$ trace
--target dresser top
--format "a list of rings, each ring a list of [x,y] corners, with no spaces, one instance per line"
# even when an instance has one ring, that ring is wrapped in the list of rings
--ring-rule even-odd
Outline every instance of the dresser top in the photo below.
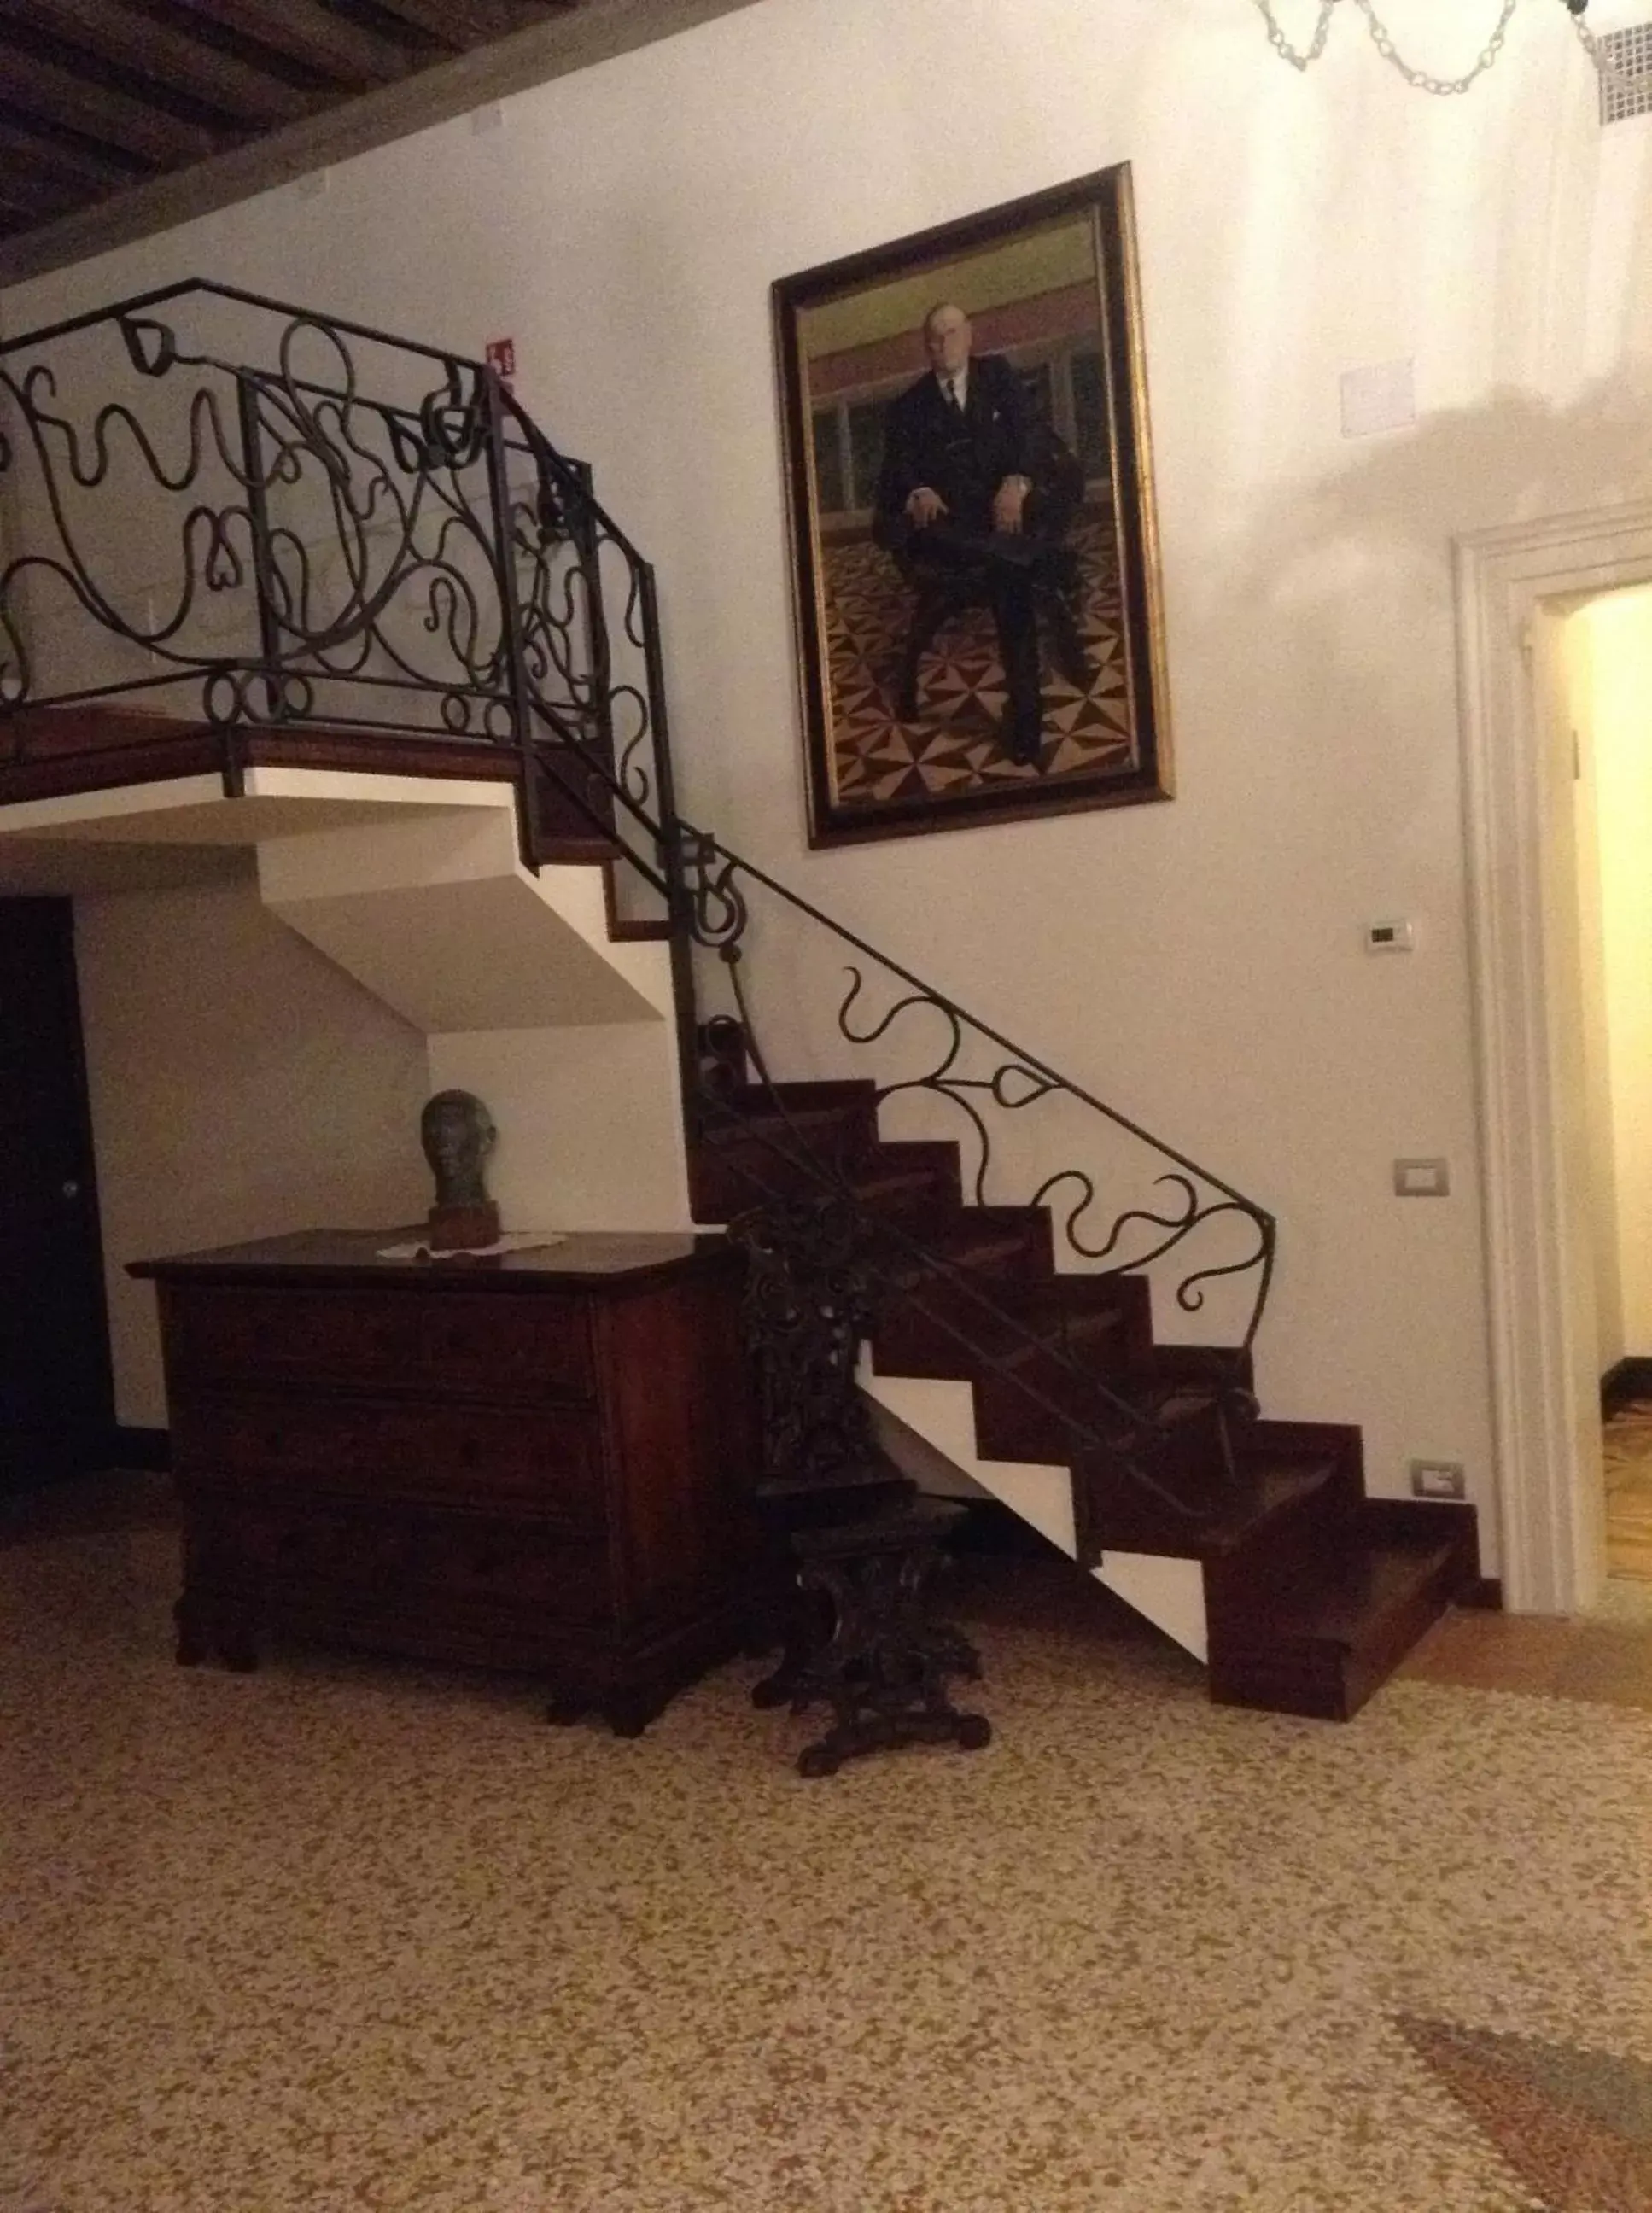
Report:
[[[500,1253],[438,1259],[382,1257],[387,1247],[415,1246],[429,1234],[424,1224],[373,1230],[315,1228],[221,1247],[133,1262],[126,1269],[132,1277],[161,1280],[412,1285],[440,1282],[446,1288],[519,1291],[553,1286],[619,1293],[643,1280],[701,1273],[735,1264],[739,1252],[722,1233],[571,1232],[544,1246]]]

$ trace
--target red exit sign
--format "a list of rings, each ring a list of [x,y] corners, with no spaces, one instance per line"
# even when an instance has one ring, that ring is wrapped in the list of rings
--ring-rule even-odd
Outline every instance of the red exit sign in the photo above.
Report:
[[[485,357],[488,365],[493,369],[503,384],[509,387],[515,375],[515,345],[514,337],[503,337],[489,340],[485,344]]]

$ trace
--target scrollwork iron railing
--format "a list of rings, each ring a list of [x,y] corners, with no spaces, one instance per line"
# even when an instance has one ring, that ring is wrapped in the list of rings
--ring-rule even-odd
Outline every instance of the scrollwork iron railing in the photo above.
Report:
[[[715,955],[726,974],[728,1005],[749,1039],[760,1039],[764,1024],[744,979],[757,895],[809,921],[851,959],[842,966],[846,985],[837,1009],[838,1037],[857,1049],[893,1043],[902,1025],[917,1044],[903,1073],[899,1066],[874,1074],[880,1107],[928,1101],[948,1110],[915,1124],[912,1134],[953,1136],[964,1124],[965,1180],[973,1203],[1050,1207],[1070,1266],[1099,1273],[1140,1272],[1200,1238],[1206,1249],[1174,1283],[1173,1302],[1187,1316],[1204,1313],[1209,1287],[1226,1279],[1249,1279],[1237,1350],[1250,1350],[1267,1299],[1275,1250],[1275,1222],[1255,1202],[966,1010],[948,997],[714,838],[684,826],[677,840],[696,944]],[[1063,1166],[1015,1192],[1005,1189],[995,1161],[994,1109],[1004,1122],[1057,1101],[1070,1102],[1166,1163],[1151,1180],[1167,1213],[1145,1204],[1125,1207],[1106,1222],[1094,1168]],[[1239,1251],[1211,1258],[1209,1235],[1217,1226],[1241,1225]],[[776,1098],[760,1048],[751,1058]]]
[[[669,782],[657,771],[649,703],[656,695],[651,577],[592,493],[590,470],[553,448],[485,363],[218,283],[192,279],[0,344],[0,473],[7,527],[0,548],[0,713],[97,702],[186,715],[223,733],[226,783],[237,788],[237,734],[271,728],[511,748],[521,759],[525,857],[532,859],[545,783],[531,766],[558,749],[613,773],[638,806],[670,809]],[[583,812],[605,836],[614,826],[580,779]],[[620,609],[616,631],[605,619],[605,588]]]
[[[669,918],[681,1081],[691,1142],[735,1128],[759,1132],[773,1174],[747,1165],[753,1205],[796,1196],[799,1180],[842,1203],[880,1263],[884,1292],[906,1299],[1059,1423],[1075,1458],[1109,1467],[1193,1517],[1213,1503],[1162,1474],[1162,1417],[1100,1378],[1058,1329],[1052,1338],[911,1227],[867,1205],[844,1164],[812,1138],[771,1070],[787,1055],[854,1063],[870,1083],[881,1137],[960,1139],[967,1192],[977,1205],[1047,1210],[1067,1271],[1155,1276],[1166,1310],[1229,1349],[1214,1396],[1238,1408],[1273,1268],[1274,1222],[1258,1204],[677,814],[674,795],[655,572],[594,497],[590,469],[558,452],[485,363],[217,283],[191,280],[0,344],[0,749],[34,708],[112,702],[152,710],[176,704],[220,735],[225,789],[236,791],[247,731],[351,735],[405,747],[411,769],[422,743],[511,753],[526,863],[536,866],[571,825]],[[741,1104],[699,1039],[733,1023],[755,1078]],[[799,1019],[808,1003],[836,1019]]]
[[[1058,1072],[710,834],[680,825],[675,848],[686,931],[700,956],[695,1001],[704,1037],[721,1026],[738,1043],[702,1067],[696,1101],[704,1127],[751,1126],[751,1109],[732,1110],[732,1072],[744,1057],[768,1120],[777,1175],[747,1166],[754,1204],[777,1206],[800,1173],[856,1213],[886,1292],[891,1283],[981,1370],[999,1373],[1060,1429],[1072,1455],[1121,1473],[1184,1521],[1219,1510],[1222,1484],[1167,1476],[1162,1465],[1167,1428],[1161,1414],[1097,1368],[1066,1334],[1033,1329],[991,1277],[984,1279],[858,1196],[856,1165],[817,1143],[775,1076],[765,1039],[775,1024],[758,977],[777,973],[789,1009],[798,999],[797,925],[804,925],[816,956],[805,999],[826,991],[828,967],[838,970],[835,1037],[863,1055],[881,1137],[960,1139],[963,1187],[977,1207],[1049,1211],[1058,1273],[1159,1275],[1166,1305],[1202,1328],[1203,1388],[1226,1476],[1234,1477],[1234,1427],[1254,1415],[1247,1363],[1270,1289],[1277,1238],[1273,1218],[1240,1191]],[[1090,1138],[1084,1163],[1050,1169],[1052,1133],[1023,1128],[1039,1116],[1063,1115]],[[1141,1182],[1144,1159],[1150,1198],[1103,1207],[1103,1187]],[[767,938],[770,960],[751,957]]]

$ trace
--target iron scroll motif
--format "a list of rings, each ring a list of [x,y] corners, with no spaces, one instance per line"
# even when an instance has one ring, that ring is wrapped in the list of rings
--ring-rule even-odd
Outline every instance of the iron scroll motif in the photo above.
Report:
[[[558,453],[498,391],[485,365],[226,287],[194,282],[0,345],[0,474],[11,490],[15,541],[0,568],[0,710],[182,692],[212,725],[300,721],[518,746],[533,734],[599,753],[643,806],[661,797],[651,763],[651,702],[643,678],[644,568],[589,494],[589,472]],[[601,615],[600,567],[605,556],[628,564],[618,650]],[[185,341],[181,317],[238,341],[233,348]]]
[[[938,1016],[940,1036],[936,1058],[920,1073],[879,1086],[880,1101],[907,1094],[928,1094],[962,1113],[977,1142],[972,1185],[975,1204],[986,1204],[994,1139],[984,1110],[990,1106],[1010,1115],[1060,1094],[1082,1100],[1083,1094],[1053,1072],[1013,1050],[984,1076],[965,1075],[960,1068],[972,1033],[985,1035],[960,1009],[938,991],[926,988],[898,998],[868,1028],[857,1029],[850,1018],[866,987],[863,969],[848,967],[849,986],[838,1013],[838,1032],[851,1044],[866,1046],[884,1039],[901,1017],[917,1011]],[[1080,1229],[1099,1204],[1099,1187],[1093,1174],[1071,1166],[1057,1170],[1040,1183],[1025,1203],[1034,1207],[1047,1205],[1056,1192],[1068,1186],[1070,1203],[1059,1218],[1060,1232],[1070,1251],[1090,1264],[1118,1259],[1118,1267],[1140,1271],[1221,1216],[1237,1215],[1251,1223],[1256,1240],[1253,1251],[1232,1261],[1195,1268],[1176,1285],[1176,1302],[1186,1313],[1198,1313],[1204,1304],[1204,1285],[1225,1277],[1241,1276],[1264,1262],[1271,1224],[1250,1203],[1231,1194],[1204,1195],[1188,1174],[1172,1168],[1153,1178],[1153,1188],[1166,1193],[1174,1210],[1160,1213],[1145,1205],[1120,1209],[1099,1242],[1089,1241]],[[1138,1225],[1164,1235],[1132,1245],[1127,1234]]]
[[[970,1144],[966,1183],[974,1203],[1048,1207],[1060,1244],[1092,1274],[1137,1272],[1180,1249],[1192,1262],[1174,1283],[1174,1302],[1187,1314],[1203,1311],[1210,1284],[1248,1277],[1253,1288],[1238,1353],[1247,1351],[1255,1337],[1271,1283],[1275,1239],[1273,1218],[1242,1193],[973,1017],[943,992],[893,961],[703,832],[680,824],[674,855],[682,883],[682,905],[693,940],[721,965],[759,1082],[773,1091],[753,1001],[741,972],[759,908],[795,924],[801,917],[832,934],[847,953],[845,990],[837,1011],[838,1033],[857,1049],[883,1046],[900,1034],[914,1040],[905,1057],[917,1070],[875,1081],[877,1106],[906,1096],[935,1100],[961,1119]],[[1023,1193],[1005,1190],[997,1169],[995,1132],[1029,1110],[1055,1100],[1070,1102],[1156,1160],[1144,1196],[1105,1211],[1099,1173],[1077,1163],[1047,1173]],[[1216,1259],[1196,1241],[1228,1220],[1246,1227],[1246,1248]],[[888,1003],[879,1014],[869,1009],[873,969],[888,988]]]
[[[15,478],[22,451],[34,466],[20,493],[37,540],[0,571],[0,621],[7,649],[0,694],[8,706],[149,691],[198,679],[206,718],[216,723],[310,710],[320,695],[332,722],[387,719],[372,694],[426,692],[443,701],[446,727],[501,736],[506,697],[497,609],[489,605],[492,523],[482,500],[478,391],[454,363],[410,407],[366,398],[342,333],[317,318],[294,314],[278,332],[274,368],[244,367],[185,349],[171,327],[154,320],[117,320],[127,356],[144,379],[170,383],[149,424],[126,401],[104,403],[82,430],[60,394],[60,375],[50,363],[0,369],[0,387],[14,430],[0,460]],[[24,581],[52,586],[107,637],[137,650],[114,681],[40,693],[15,612]],[[145,517],[144,559],[162,556],[163,574],[133,576],[129,540],[88,497],[103,494],[110,505]],[[212,600],[231,602],[226,613],[206,619]],[[73,657],[72,631],[59,644],[60,658]]]

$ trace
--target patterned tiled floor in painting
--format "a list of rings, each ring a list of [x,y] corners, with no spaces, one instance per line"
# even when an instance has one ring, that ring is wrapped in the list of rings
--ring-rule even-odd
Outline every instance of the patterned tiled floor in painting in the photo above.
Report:
[[[1211,1707],[1198,1667],[1056,1564],[969,1562],[957,1601],[983,1645],[994,1744],[975,1755],[920,1750],[806,1783],[789,1765],[810,1723],[751,1709],[752,1662],[724,1669],[678,1700],[640,1742],[541,1725],[533,1686],[284,1649],[250,1679],[172,1667],[168,1635],[177,1537],[154,1487],[131,1485],[80,1512],[61,1503],[0,1528],[0,2206],[7,2213],[1643,2213],[1652,2206],[1652,1965],[1647,1954],[1652,1715],[1625,1706],[1399,1680],[1345,1728]]]
[[[1007,697],[992,618],[985,608],[974,608],[942,630],[924,660],[919,690],[920,718],[911,724],[897,721],[891,701],[912,600],[887,552],[868,540],[827,550],[826,610],[838,800],[844,803],[924,797],[943,800],[1082,771],[1119,771],[1132,764],[1126,668],[1116,545],[1110,517],[1087,511],[1076,522],[1070,542],[1081,558],[1083,582],[1076,620],[1093,681],[1082,692],[1052,668],[1046,641],[1042,686],[1044,738],[1040,770],[1009,760],[997,738]]]

